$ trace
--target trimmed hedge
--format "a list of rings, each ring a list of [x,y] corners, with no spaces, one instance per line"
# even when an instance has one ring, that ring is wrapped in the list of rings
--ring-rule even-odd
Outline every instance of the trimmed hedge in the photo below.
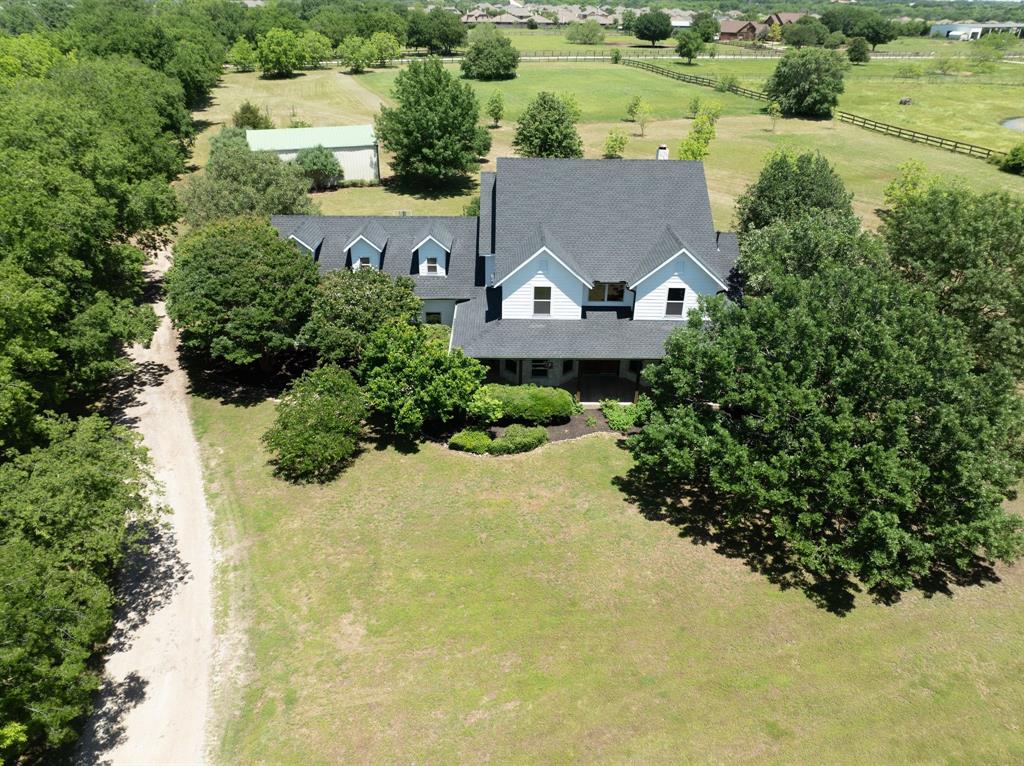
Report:
[[[576,404],[572,395],[564,389],[531,384],[519,385],[487,384],[480,389],[485,395],[500,402],[503,415],[503,420],[533,424],[543,424],[568,420],[576,410]]]
[[[515,424],[508,427],[502,436],[492,441],[489,447],[490,455],[502,455],[526,452],[535,449],[548,441],[547,430],[542,426],[535,426],[531,427]]]
[[[547,430],[542,426],[529,427],[515,424],[508,427],[502,436],[492,440],[487,432],[472,428],[457,432],[449,440],[449,449],[477,454],[506,455],[530,451],[540,446],[548,441]]]
[[[486,454],[489,450],[492,440],[490,436],[485,431],[473,429],[465,429],[454,434],[449,441],[449,448],[458,451],[463,451],[478,454]]]

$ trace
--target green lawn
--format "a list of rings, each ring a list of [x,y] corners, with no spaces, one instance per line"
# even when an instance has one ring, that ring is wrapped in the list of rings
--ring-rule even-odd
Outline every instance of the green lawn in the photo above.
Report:
[[[502,33],[509,37],[514,47],[522,53],[552,52],[566,54],[604,50],[614,47],[622,48],[637,47],[650,47],[648,43],[630,35],[612,31],[606,32],[604,41],[600,45],[588,46],[571,43],[566,39],[564,30],[551,30],[503,29]],[[669,42],[663,41],[663,45],[667,47]]]
[[[524,62],[516,79],[499,83],[471,82],[483,101],[497,88],[504,94],[508,112],[501,128],[491,132],[494,145],[482,169],[493,169],[496,156],[510,156],[514,121],[539,89],[574,94],[581,108],[585,157],[599,157],[608,131],[622,127],[632,136],[625,155],[630,158],[652,158],[660,142],[676,148],[689,129],[689,103],[695,96],[720,103],[724,111],[706,168],[716,225],[724,230],[731,227],[736,197],[756,178],[763,155],[776,146],[822,151],[838,169],[854,196],[855,209],[869,227],[877,225],[876,209],[883,205],[883,188],[894,176],[901,161],[918,159],[934,172],[962,176],[977,190],[1006,189],[1024,193],[1024,178],[1008,175],[981,161],[828,121],[781,120],[773,132],[757,101],[682,83],[631,68],[604,63]],[[268,108],[277,125],[286,125],[294,114],[316,125],[370,123],[380,104],[387,101],[398,69],[384,69],[353,76],[334,70],[309,71],[289,80],[263,80],[256,74],[225,74],[210,107],[196,116],[209,123],[197,142],[194,160],[201,167],[208,154],[209,139],[245,98]],[[345,189],[316,196],[325,214],[458,214],[476,191],[475,176],[462,195],[433,198],[405,193],[386,187]],[[761,86],[774,61],[716,61],[683,68],[702,74],[735,73],[746,83]],[[869,74],[881,70],[881,61],[851,73],[849,98],[876,87],[898,99],[893,80],[869,80]],[[623,121],[628,100],[640,93],[652,104],[653,120],[642,138],[636,125]],[[930,97],[914,83],[915,107],[891,107],[879,101],[876,111],[858,106],[854,111],[883,120],[892,119],[884,110],[892,108],[906,110],[900,114],[930,114]],[[964,119],[949,121],[940,132],[967,131]],[[974,116],[999,107],[981,101],[967,110]],[[1024,76],[1024,65],[1008,73],[1003,66],[990,77]],[[1016,93],[1012,87],[971,85],[974,90]],[[990,136],[971,136],[974,140],[999,146]],[[901,123],[923,130],[935,130],[935,125]],[[385,177],[390,173],[387,154],[382,156]],[[1008,135],[1007,145],[1019,134],[996,127]]]
[[[218,758],[226,764],[452,763],[611,764],[1020,764],[1024,754],[1024,568],[1003,569],[1001,583],[927,598],[913,593],[891,608],[861,596],[845,618],[818,609],[799,590],[782,591],[735,559],[680,536],[674,526],[646,520],[614,485],[631,461],[610,436],[557,444],[526,455],[498,459],[469,456],[426,443],[413,455],[370,447],[342,477],[326,487],[293,486],[273,478],[257,438],[273,417],[270,404],[241,408],[195,398],[191,405],[207,463],[207,479],[221,541],[235,553],[221,595],[247,627],[246,659],[237,676],[238,688],[223,689]]]

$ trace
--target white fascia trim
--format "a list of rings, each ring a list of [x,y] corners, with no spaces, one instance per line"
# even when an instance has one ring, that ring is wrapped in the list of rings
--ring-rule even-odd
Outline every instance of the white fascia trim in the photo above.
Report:
[[[716,276],[711,272],[696,258],[685,248],[684,248],[671,256],[661,263],[651,271],[629,286],[629,290],[635,290],[637,286],[673,260],[684,254],[688,257],[717,284],[724,290],[728,290],[728,287]]]
[[[454,332],[455,326],[457,319],[457,314],[460,303],[456,303],[453,308],[453,316],[448,349],[449,355],[453,350]]]
[[[556,255],[546,247],[541,248],[515,268],[510,273],[493,285],[495,287],[499,286],[510,278],[529,263],[535,258],[542,253],[546,253],[553,258],[583,284],[589,289],[594,286],[574,271],[563,261]]]
[[[382,248],[378,247],[372,242],[362,235],[359,235],[350,242],[344,249],[345,251],[349,251],[355,244],[361,240],[367,244],[379,253],[382,253]]]
[[[309,251],[311,254],[315,254],[315,249],[303,241],[293,234],[289,235],[288,239],[293,241],[297,243]]]
[[[425,238],[413,248],[413,251],[417,251],[428,241],[432,241],[444,250],[448,254],[450,255],[450,251],[449,248],[432,236],[430,234]]]

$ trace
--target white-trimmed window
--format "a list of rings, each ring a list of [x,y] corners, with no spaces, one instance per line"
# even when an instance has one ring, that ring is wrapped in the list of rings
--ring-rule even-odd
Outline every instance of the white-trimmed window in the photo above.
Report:
[[[357,270],[364,269],[368,269],[372,268],[371,260],[369,256],[362,256],[355,262],[354,269]]]
[[[589,289],[587,301],[590,303],[609,302],[623,302],[625,298],[625,294],[626,284],[621,282],[611,283],[595,282],[593,287]]]
[[[552,288],[549,286],[535,286],[533,290],[533,314],[536,316],[549,316],[551,313],[551,300]]]
[[[667,295],[666,309],[665,314],[670,317],[682,317],[684,312],[683,310],[685,297],[685,288],[668,288]]]
[[[435,257],[428,257],[425,262],[426,274],[438,274],[438,259]]]

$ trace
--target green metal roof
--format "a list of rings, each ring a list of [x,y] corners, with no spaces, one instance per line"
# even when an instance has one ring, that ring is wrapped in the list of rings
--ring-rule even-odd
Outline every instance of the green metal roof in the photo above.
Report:
[[[354,125],[346,126],[252,130],[246,130],[246,139],[252,151],[289,151],[312,147],[319,145],[330,148],[373,146],[376,142],[372,125]]]

